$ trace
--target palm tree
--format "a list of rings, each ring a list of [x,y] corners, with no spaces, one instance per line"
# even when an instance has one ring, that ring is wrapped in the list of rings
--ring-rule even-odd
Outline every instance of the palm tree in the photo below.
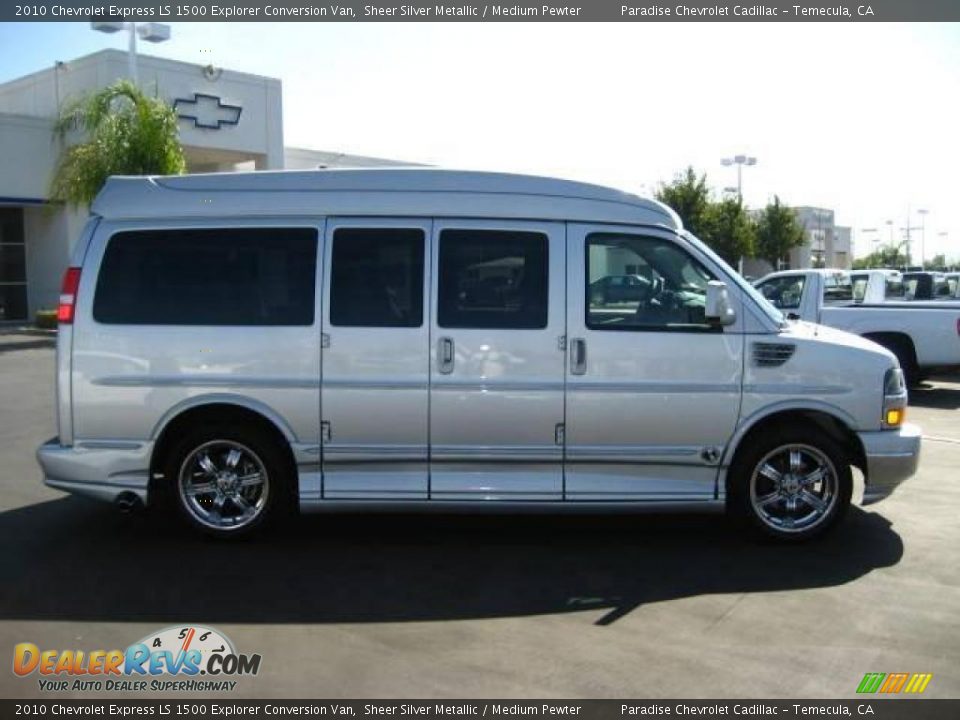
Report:
[[[177,117],[173,108],[162,99],[148,96],[130,81],[121,80],[95,94],[75,102],[62,113],[55,127],[56,134],[63,139],[69,131],[80,130],[86,134],[85,141],[68,147],[63,151],[51,184],[51,199],[75,205],[89,205],[110,175],[183,174],[186,166],[178,134]]]

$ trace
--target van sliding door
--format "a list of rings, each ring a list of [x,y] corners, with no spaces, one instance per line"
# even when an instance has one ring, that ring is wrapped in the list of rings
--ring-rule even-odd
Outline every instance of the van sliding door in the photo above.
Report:
[[[427,297],[430,220],[328,219],[324,270],[322,376],[323,498],[327,499],[426,499],[428,495],[428,440],[429,326]]]
[[[432,251],[434,312],[432,317],[430,395],[431,500],[562,500],[563,491],[564,354],[561,343],[565,322],[565,237],[562,223],[439,219],[434,222]]]

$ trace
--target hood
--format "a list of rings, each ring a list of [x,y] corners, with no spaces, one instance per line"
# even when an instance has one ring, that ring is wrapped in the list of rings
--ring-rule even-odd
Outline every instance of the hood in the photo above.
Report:
[[[840,345],[861,350],[882,356],[891,361],[891,366],[896,366],[897,362],[895,355],[890,351],[878,344],[864,337],[838,329],[814,323],[803,321],[795,321],[790,323],[780,331],[782,336],[809,340],[834,345]]]

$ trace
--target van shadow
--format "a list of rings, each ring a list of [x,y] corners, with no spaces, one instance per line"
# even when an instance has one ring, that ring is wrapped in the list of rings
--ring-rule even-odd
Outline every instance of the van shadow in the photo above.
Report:
[[[715,593],[764,592],[840,585],[900,560],[904,544],[884,517],[854,507],[839,529],[821,541],[790,547],[751,539],[718,516],[582,516],[322,515],[296,519],[266,536],[233,543],[210,541],[148,514],[121,516],[114,509],[75,498],[66,498],[0,513],[0,536],[9,539],[0,561],[0,619],[232,623],[306,623],[415,621],[523,616],[595,609],[602,614],[597,624],[610,624],[644,603]]]

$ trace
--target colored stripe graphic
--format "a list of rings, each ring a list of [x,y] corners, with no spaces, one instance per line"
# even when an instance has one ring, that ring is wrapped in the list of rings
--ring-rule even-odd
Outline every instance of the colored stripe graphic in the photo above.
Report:
[[[875,693],[885,678],[885,673],[866,673],[856,691],[858,693]]]
[[[899,693],[909,677],[908,673],[890,673],[887,677],[880,689],[879,692],[884,693]]]
[[[916,694],[923,693],[932,678],[932,673],[914,673],[911,677],[904,690],[905,693],[912,693]]]

